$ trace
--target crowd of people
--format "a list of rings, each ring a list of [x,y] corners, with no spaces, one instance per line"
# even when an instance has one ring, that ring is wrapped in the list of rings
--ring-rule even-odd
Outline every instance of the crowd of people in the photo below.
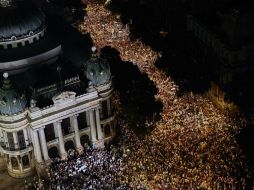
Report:
[[[110,46],[118,50],[123,61],[127,61],[137,65],[141,72],[146,73],[156,86],[158,90],[155,98],[163,103],[162,120],[146,122],[147,128],[153,127],[152,132],[139,136],[130,127],[127,121],[128,115],[121,111],[121,106],[118,98],[114,98],[119,115],[120,138],[104,149],[96,150],[89,148],[80,155],[71,150],[67,160],[55,159],[48,170],[49,189],[132,189],[163,190],[194,189],[220,190],[225,189],[237,190],[250,188],[253,175],[252,169],[249,165],[247,159],[236,140],[236,136],[248,122],[239,114],[233,115],[219,112],[205,95],[198,95],[190,92],[181,96],[177,96],[178,87],[171,78],[154,65],[160,55],[139,41],[130,41],[128,27],[123,26],[119,20],[100,4],[85,0],[87,7],[87,17],[84,24],[80,27],[82,32],[89,32],[96,46],[100,49],[106,46]],[[102,38],[113,34],[113,38]],[[120,29],[121,37],[117,38]]]
[[[205,95],[198,95],[190,93],[180,97],[177,94],[178,87],[171,78],[155,66],[155,63],[161,55],[142,43],[141,40],[131,41],[129,35],[129,28],[122,25],[120,21],[108,10],[101,4],[94,3],[94,1],[85,0],[87,7],[87,18],[82,26],[84,31],[89,32],[94,42],[100,49],[106,46],[110,46],[118,51],[122,60],[133,63],[153,81],[158,90],[155,98],[163,103],[162,120],[152,125],[156,125],[154,131],[149,135],[142,138],[138,138],[134,141],[134,133],[128,134],[128,126],[119,125],[126,129],[123,133],[125,142],[122,146],[129,147],[132,153],[128,163],[128,168],[143,168],[144,174],[149,182],[146,186],[155,189],[157,185],[165,186],[164,189],[197,189],[198,187],[208,189],[245,189],[252,175],[251,170],[248,165],[245,157],[236,141],[236,136],[246,124],[245,119],[239,115],[235,116],[231,116],[221,112],[215,108]],[[108,30],[116,32],[125,33],[125,38],[103,38],[104,34],[108,36]],[[136,185],[140,183],[140,177],[136,177],[137,182]],[[108,26],[106,31],[102,26]]]
[[[153,132],[142,138],[138,137],[126,127],[123,146],[127,147],[132,153],[126,164],[130,168],[139,168],[140,173],[147,177],[146,182],[147,189],[227,189],[249,189],[249,183],[252,177],[252,172],[248,165],[246,158],[242,152],[235,139],[235,135],[239,132],[240,126],[244,125],[244,120],[236,121],[232,118],[227,118],[218,113],[214,113],[214,106],[208,101],[204,101],[203,98],[198,100],[198,105],[188,104],[188,98],[178,105],[177,109],[172,110],[171,123],[162,122],[157,125]],[[195,106],[203,108],[203,111],[200,110],[195,112]],[[139,184],[140,178],[136,178],[135,185]],[[136,172],[131,169],[131,172]]]
[[[181,109],[181,112],[174,111],[171,117],[177,120],[170,126],[162,122],[158,124],[152,132],[143,136],[138,136],[135,132],[131,130],[126,121],[128,116],[120,112],[119,125],[121,128],[121,135],[110,145],[103,149],[98,149],[88,148],[81,154],[73,150],[68,150],[68,160],[62,160],[58,158],[53,159],[51,164],[47,171],[47,180],[43,187],[38,180],[34,185],[39,189],[65,190],[72,189],[82,189],[86,190],[95,189],[120,189],[124,190],[133,189],[147,190],[208,189],[248,189],[250,180],[252,176],[252,172],[248,165],[245,157],[235,140],[235,135],[239,129],[237,124],[242,125],[244,121],[235,121],[232,119],[221,117],[221,114],[214,113],[214,106],[208,102],[202,102],[207,104],[204,109],[195,112],[195,106],[200,107],[194,104],[194,108]],[[184,108],[181,104],[179,107]]]
[[[83,189],[91,190],[98,189],[130,189],[127,183],[121,181],[120,175],[123,162],[122,154],[120,149],[116,148],[116,146],[110,146],[105,149],[97,149],[89,148],[84,151],[84,153],[80,154],[74,150],[69,150],[68,159],[66,160],[62,160],[59,158],[53,159],[53,161],[47,172],[48,177],[50,181],[49,189],[66,189],[64,190]]]

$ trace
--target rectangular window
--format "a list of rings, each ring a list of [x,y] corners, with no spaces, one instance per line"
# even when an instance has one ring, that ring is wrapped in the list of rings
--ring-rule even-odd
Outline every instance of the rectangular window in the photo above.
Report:
[[[70,127],[70,118],[66,118],[64,119],[63,119],[61,124],[62,128],[63,135],[67,135],[70,134],[70,129],[69,131]]]
[[[25,149],[26,147],[24,135],[23,130],[17,132],[18,140],[19,148],[21,149]]]
[[[22,157],[22,163],[24,168],[29,168],[30,166],[29,162],[29,158],[28,155],[26,155]]]
[[[82,112],[84,113],[80,113],[77,119],[78,119],[78,126],[79,130],[83,129],[87,127],[86,114],[86,112]]]
[[[19,167],[18,163],[17,158],[13,157],[11,157],[11,160],[12,168],[18,170],[19,168]]]
[[[7,137],[10,151],[11,150],[15,150],[15,145],[13,135],[13,133],[7,132]]]
[[[55,139],[55,133],[53,124],[52,123],[47,125],[46,126],[44,130],[46,139],[47,143],[48,142]]]
[[[108,118],[108,114],[107,105],[107,101],[105,100],[106,101],[102,101],[102,111],[103,119]]]

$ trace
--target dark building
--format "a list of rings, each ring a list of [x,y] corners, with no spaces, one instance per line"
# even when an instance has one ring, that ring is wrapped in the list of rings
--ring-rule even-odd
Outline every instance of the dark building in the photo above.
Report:
[[[184,2],[188,4],[187,27],[188,32],[191,33],[191,37],[190,41],[192,48],[190,48],[190,54],[195,63],[196,61],[200,67],[204,67],[209,71],[208,74],[211,79],[211,87],[208,94],[216,104],[223,108],[235,109],[236,106],[249,107],[254,106],[250,104],[254,92],[252,85],[253,79],[252,75],[254,66],[254,10],[247,1],[243,2],[238,2],[227,0],[223,1],[209,0],[204,1],[198,0]]]

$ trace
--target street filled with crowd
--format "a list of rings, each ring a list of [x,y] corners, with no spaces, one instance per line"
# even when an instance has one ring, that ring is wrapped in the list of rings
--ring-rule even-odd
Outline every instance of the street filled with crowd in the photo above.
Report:
[[[129,127],[128,117],[121,108],[121,104],[116,92],[115,105],[118,111],[119,121],[118,125],[120,129],[119,136],[113,143],[104,149],[95,150],[89,147],[82,155],[74,151],[69,151],[68,160],[54,159],[47,172],[49,189],[145,189],[149,190],[208,189],[226,189],[237,190],[250,188],[253,173],[246,157],[235,138],[246,125],[247,121],[238,113],[232,115],[218,110],[205,95],[195,94],[190,92],[181,96],[177,96],[178,87],[171,78],[155,66],[155,62],[161,55],[139,41],[130,41],[128,25],[123,26],[117,17],[111,14],[102,4],[98,4],[93,1],[85,0],[87,15],[85,20],[79,29],[84,33],[89,33],[94,43],[99,50],[107,45],[119,51],[121,59],[137,65],[140,71],[147,74],[158,90],[155,99],[162,102],[163,108],[160,121],[148,121],[144,124],[148,128],[152,127],[152,131],[144,135],[138,135]]]

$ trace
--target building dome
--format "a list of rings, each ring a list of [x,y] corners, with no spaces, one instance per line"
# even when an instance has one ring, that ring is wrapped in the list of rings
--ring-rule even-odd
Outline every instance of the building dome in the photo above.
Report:
[[[44,29],[45,27],[45,16],[43,12],[34,6],[32,4],[25,1],[4,0],[0,0],[0,42],[9,41],[11,41],[28,37]]]
[[[6,77],[8,77],[8,73],[4,73],[4,77],[5,77],[2,88],[0,90],[0,114],[5,115],[12,115],[17,114],[24,111],[24,110],[26,106],[26,99],[24,95],[20,96],[18,94],[12,86],[10,80]]]
[[[93,53],[92,54],[91,58],[84,65],[84,72],[86,77],[90,82],[91,85],[97,86],[105,84],[109,82],[111,75],[109,64],[104,60],[98,57],[95,52],[97,50],[94,48],[92,48]]]

